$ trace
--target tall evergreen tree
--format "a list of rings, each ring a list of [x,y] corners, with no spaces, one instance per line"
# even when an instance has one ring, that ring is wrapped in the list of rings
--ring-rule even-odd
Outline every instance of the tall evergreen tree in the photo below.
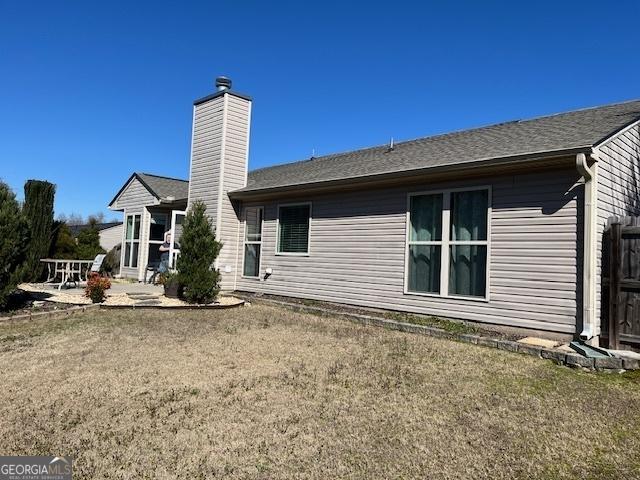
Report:
[[[14,194],[6,184],[0,182],[0,308],[4,308],[10,295],[14,290],[20,279],[21,267],[24,261],[29,238],[29,232],[27,222],[23,216]]]
[[[214,267],[214,263],[220,251],[222,244],[216,240],[213,226],[211,220],[206,214],[206,207],[204,203],[196,200],[185,217],[180,243],[180,254],[177,261],[178,278],[184,289],[184,298],[191,303],[207,304],[215,299],[220,289],[219,284],[219,273]]]
[[[52,239],[53,210],[55,190],[55,185],[45,181],[35,180],[28,180],[24,186],[25,198],[23,213],[28,223],[31,235],[22,277],[24,281],[36,281],[41,277],[44,266],[40,263],[40,259],[48,255]]]

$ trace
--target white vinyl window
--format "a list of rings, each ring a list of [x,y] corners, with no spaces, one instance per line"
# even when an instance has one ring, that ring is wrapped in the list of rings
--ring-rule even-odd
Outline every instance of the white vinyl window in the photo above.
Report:
[[[488,269],[489,247],[490,187],[479,187],[472,189],[460,189],[410,194],[408,200],[405,293],[471,298],[484,300],[488,299]]]
[[[138,214],[134,215],[126,215],[126,223],[123,262],[124,267],[137,268],[138,264],[138,260],[140,239],[140,233],[141,215]]]
[[[260,265],[262,246],[263,212],[263,207],[249,207],[245,209],[245,224],[243,270],[243,277],[259,278],[260,274]]]

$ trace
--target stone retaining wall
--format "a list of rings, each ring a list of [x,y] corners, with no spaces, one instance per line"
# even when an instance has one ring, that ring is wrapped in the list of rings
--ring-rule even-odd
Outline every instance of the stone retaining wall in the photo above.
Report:
[[[371,315],[366,315],[347,312],[337,312],[330,309],[285,302],[261,297],[242,296],[250,301],[280,306],[296,311],[307,313],[343,318],[364,325],[371,325],[405,332],[414,333],[453,340],[477,345],[530,355],[550,360],[556,363],[574,368],[584,368],[594,370],[612,371],[633,370],[640,369],[640,360],[608,357],[604,358],[588,358],[576,353],[571,353],[559,350],[523,344],[519,342],[466,333],[455,333],[434,327],[396,321]]]

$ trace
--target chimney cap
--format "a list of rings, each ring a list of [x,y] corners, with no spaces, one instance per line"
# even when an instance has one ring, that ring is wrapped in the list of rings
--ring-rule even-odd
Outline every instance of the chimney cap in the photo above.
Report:
[[[222,76],[220,76],[216,78],[215,85],[218,90],[219,91],[228,90],[230,89],[232,85],[232,81],[228,77]]]

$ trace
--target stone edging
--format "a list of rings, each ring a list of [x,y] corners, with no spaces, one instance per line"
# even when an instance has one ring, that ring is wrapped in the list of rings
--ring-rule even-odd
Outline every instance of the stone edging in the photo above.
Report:
[[[640,369],[640,360],[609,357],[601,358],[588,358],[576,353],[572,353],[519,343],[514,341],[493,338],[472,334],[449,332],[439,328],[396,321],[374,316],[345,312],[338,312],[325,308],[309,306],[258,297],[243,296],[246,300],[281,306],[298,312],[317,314],[342,318],[364,325],[371,325],[404,332],[415,333],[493,348],[535,356],[540,358],[552,360],[556,364],[564,365],[574,368],[582,368],[609,371],[632,370]]]
[[[110,310],[111,309],[115,310],[120,309],[144,309],[167,310],[214,310],[236,308],[245,305],[244,299],[241,303],[225,305],[164,305],[166,306],[158,305],[111,305],[99,304],[100,309]]]
[[[56,319],[65,317],[84,312],[88,310],[98,309],[100,305],[98,304],[90,304],[77,306],[64,309],[44,311],[45,312],[35,312],[26,314],[7,317],[0,317],[0,323],[9,322],[28,320],[41,319],[45,318],[50,319]]]

